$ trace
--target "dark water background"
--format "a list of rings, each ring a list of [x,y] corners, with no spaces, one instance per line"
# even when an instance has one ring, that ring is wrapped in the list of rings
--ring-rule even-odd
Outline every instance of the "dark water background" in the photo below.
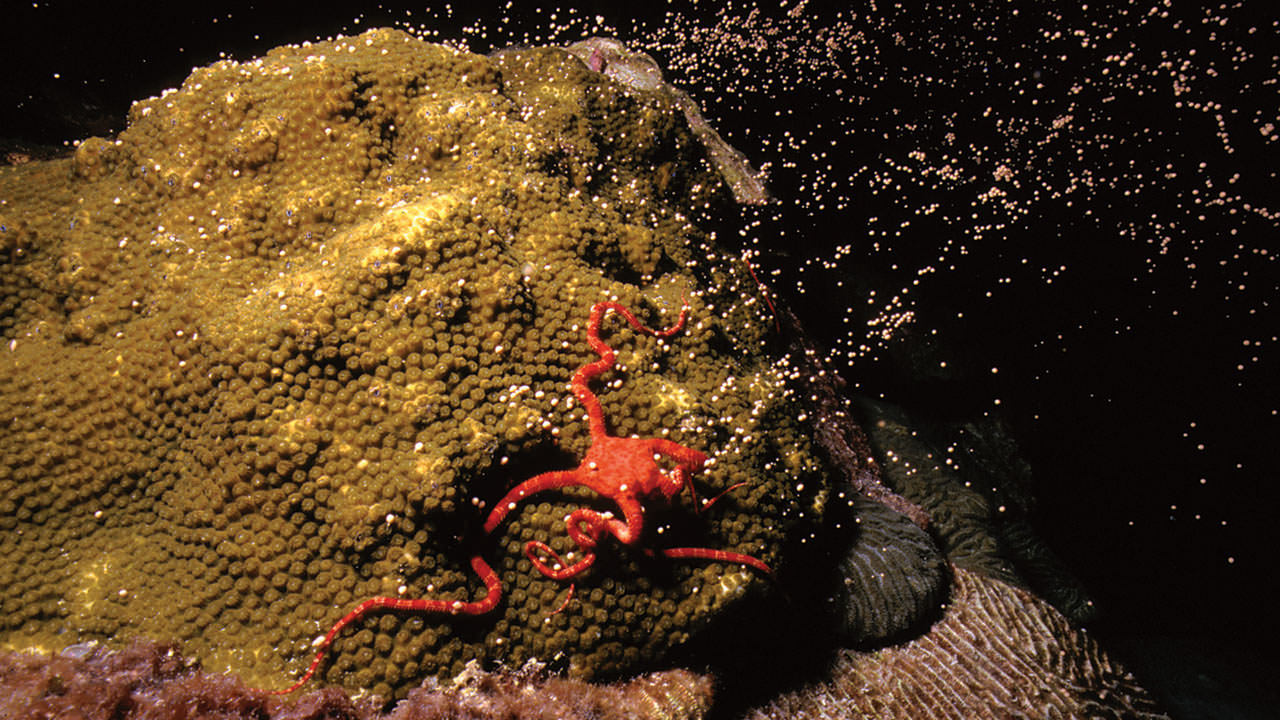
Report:
[[[747,210],[728,244],[754,254],[760,272],[829,348],[842,373],[863,391],[945,420],[996,414],[1009,424],[1034,472],[1038,529],[1091,593],[1100,613],[1090,628],[1180,717],[1275,717],[1279,629],[1274,604],[1280,391],[1280,273],[1275,264],[1280,248],[1280,35],[1273,3],[1132,2],[1069,7],[1064,3],[783,5],[579,4],[576,11],[506,3],[384,3],[376,9],[283,2],[183,4],[5,2],[0,50],[0,148],[40,156],[43,148],[120,130],[130,102],[178,85],[192,68],[226,57],[244,61],[278,45],[393,24],[483,52],[511,44],[567,43],[592,34],[612,34],[653,54],[733,144],[768,167],[777,205]],[[904,350],[933,342],[937,351]]]

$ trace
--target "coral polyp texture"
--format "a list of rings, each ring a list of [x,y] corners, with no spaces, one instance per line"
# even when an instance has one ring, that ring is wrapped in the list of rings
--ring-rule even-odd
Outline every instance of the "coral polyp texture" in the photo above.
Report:
[[[303,673],[326,629],[368,596],[472,601],[486,591],[467,564],[477,552],[490,562],[505,592],[497,608],[474,616],[371,611],[335,637],[318,679],[387,698],[402,697],[425,678],[457,676],[470,661],[516,667],[535,659],[580,679],[615,676],[661,661],[733,604],[772,582],[741,563],[671,559],[646,548],[706,547],[785,568],[787,548],[819,526],[825,506],[825,472],[799,420],[774,343],[773,320],[743,265],[715,247],[700,219],[733,204],[733,195],[670,95],[620,85],[563,50],[548,47],[477,56],[388,29],[274,51],[261,58],[197,68],[177,90],[136,103],[119,138],[81,141],[72,157],[0,169],[0,418],[0,648],[49,652],[93,640],[117,646],[136,636],[175,642],[209,672],[234,671],[258,687],[280,688]],[[575,596],[561,609],[566,584],[537,571],[524,551],[534,541],[563,557],[575,549],[563,520],[575,508],[617,512],[616,504],[581,487],[540,493],[512,509],[491,534],[482,525],[494,502],[529,477],[576,467],[592,445],[588,417],[568,386],[576,370],[598,358],[585,337],[591,307],[602,300],[627,307],[648,327],[670,327],[687,302],[688,321],[679,333],[657,340],[618,321],[599,330],[618,359],[592,383],[611,437],[661,438],[709,458],[692,482],[701,498],[744,482],[704,514],[684,495],[645,517],[645,547],[631,547],[602,534],[591,570],[574,577]]]

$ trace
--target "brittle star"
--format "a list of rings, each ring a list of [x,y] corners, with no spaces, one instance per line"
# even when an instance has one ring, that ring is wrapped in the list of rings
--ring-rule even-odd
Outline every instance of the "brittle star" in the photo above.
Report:
[[[588,344],[600,357],[576,370],[570,384],[573,393],[587,414],[591,444],[579,467],[570,470],[545,472],[529,479],[509,491],[492,510],[484,525],[485,533],[492,533],[518,503],[536,493],[580,485],[614,501],[622,512],[622,521],[610,514],[580,507],[566,517],[567,532],[584,555],[571,565],[542,541],[528,541],[524,549],[533,566],[544,576],[558,580],[568,580],[584,572],[594,563],[599,539],[606,531],[626,546],[638,546],[644,527],[644,499],[658,498],[669,502],[687,487],[698,509],[698,498],[691,478],[703,469],[708,457],[699,451],[662,438],[622,438],[608,434],[602,407],[588,383],[614,367],[617,354],[598,336],[605,313],[613,310],[637,331],[664,339],[683,329],[689,308],[685,304],[676,323],[663,331],[645,327],[628,308],[616,302],[602,301],[593,305],[587,327]],[[692,558],[739,564],[772,574],[765,562],[748,555],[712,548],[663,548],[659,552],[668,558]],[[704,511],[727,493],[745,484],[737,483],[700,507]],[[671,470],[664,470],[658,462],[665,458],[675,465]]]
[[[691,479],[707,463],[707,457],[698,451],[661,438],[619,438],[608,434],[601,405],[588,383],[615,366],[615,351],[599,338],[600,325],[607,311],[617,311],[635,330],[657,337],[668,337],[683,329],[689,308],[684,306],[674,326],[658,331],[645,327],[625,306],[607,300],[593,305],[587,327],[588,344],[600,357],[575,371],[570,388],[587,413],[591,444],[581,464],[572,470],[544,472],[521,483],[507,493],[491,511],[483,526],[486,534],[491,534],[520,501],[539,492],[581,485],[615,501],[625,520],[616,520],[612,515],[581,507],[571,512],[566,520],[568,533],[585,555],[570,566],[544,542],[528,541],[525,552],[540,574],[558,580],[568,580],[587,570],[594,562],[599,538],[607,531],[628,547],[640,543],[644,520],[642,499],[658,497],[669,502],[687,487],[696,506],[700,505]],[[480,555],[473,555],[470,565],[486,586],[484,598],[474,601],[374,597],[363,601],[334,624],[316,644],[316,654],[303,676],[291,686],[271,693],[283,696],[298,689],[313,677],[333,640],[345,627],[375,609],[478,615],[494,610],[502,598],[500,578]],[[753,556],[709,548],[685,547],[659,549],[660,554],[673,559],[700,559],[744,565],[772,575],[768,565]],[[744,483],[737,483],[700,506],[701,511]],[[667,472],[658,461],[667,458],[676,466]],[[574,592],[572,588],[555,615],[567,606]],[[537,553],[552,557],[554,565],[549,565]]]

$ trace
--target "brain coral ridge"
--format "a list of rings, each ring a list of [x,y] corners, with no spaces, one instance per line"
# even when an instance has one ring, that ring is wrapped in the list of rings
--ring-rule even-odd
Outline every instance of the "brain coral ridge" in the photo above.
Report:
[[[585,490],[546,493],[518,507],[491,536],[480,532],[485,506],[536,473],[575,467],[590,443],[585,415],[567,390],[573,371],[594,359],[583,332],[592,303],[613,299],[652,327],[667,327],[687,301],[690,321],[678,334],[655,340],[613,319],[600,330],[619,361],[593,384],[613,435],[667,438],[712,458],[695,482],[703,496],[746,482],[705,514],[682,501],[646,514],[648,544],[717,548],[786,568],[785,551],[822,522],[826,475],[793,406],[768,313],[742,263],[724,257],[695,220],[732,204],[732,196],[669,96],[618,84],[562,50],[541,48],[480,57],[386,29],[353,37],[277,49],[258,59],[200,67],[177,89],[136,103],[119,138],[84,140],[70,157],[0,169],[0,414],[10,429],[0,440],[0,647],[46,651],[94,640],[118,644],[138,635],[174,641],[211,671],[234,670],[259,686],[280,686],[306,666],[315,639],[356,602],[373,595],[470,600],[482,591],[466,564],[471,552],[483,551],[500,577],[505,596],[492,614],[462,618],[390,612],[369,615],[337,637],[321,679],[390,698],[402,696],[427,676],[453,676],[473,660],[517,666],[535,658],[579,677],[613,676],[661,661],[726,608],[768,582],[732,563],[669,561],[609,543],[561,613],[566,586],[536,573],[521,549],[533,539],[563,554],[573,549],[562,519],[573,508],[617,509]]]

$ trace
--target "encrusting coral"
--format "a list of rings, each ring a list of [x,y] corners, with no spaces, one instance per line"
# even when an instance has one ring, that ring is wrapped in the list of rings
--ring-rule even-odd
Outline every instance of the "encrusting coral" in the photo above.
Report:
[[[0,413],[11,428],[0,440],[0,646],[48,651],[91,640],[119,643],[137,635],[175,641],[207,669],[236,671],[258,686],[283,688],[307,666],[314,640],[363,599],[374,596],[466,601],[484,592],[466,564],[477,551],[489,559],[505,592],[494,611],[471,617],[386,611],[365,615],[335,639],[321,679],[387,698],[400,697],[427,676],[453,677],[473,660],[518,666],[535,657],[576,677],[610,677],[654,663],[684,643],[721,610],[772,581],[734,562],[691,562],[642,551],[667,547],[707,547],[782,568],[791,540],[814,532],[825,510],[825,473],[790,402],[769,316],[741,262],[721,256],[694,220],[733,199],[669,95],[620,86],[563,50],[542,47],[482,57],[383,29],[355,37],[274,50],[259,59],[200,67],[177,89],[135,104],[119,138],[81,141],[72,158],[0,168]],[[692,482],[703,498],[744,482],[706,514],[685,501],[647,513],[644,548],[601,539],[592,570],[576,577],[574,601],[561,609],[567,583],[540,574],[524,551],[535,540],[562,557],[575,547],[563,520],[575,507],[618,512],[612,501],[578,488],[540,494],[515,507],[492,535],[480,527],[492,503],[526,479],[577,465],[592,446],[587,417],[566,386],[576,370],[595,357],[584,332],[592,305],[614,301],[654,328],[670,325],[687,301],[688,326],[658,343],[624,325],[604,329],[618,362],[593,383],[613,437],[662,438],[710,458]]]

